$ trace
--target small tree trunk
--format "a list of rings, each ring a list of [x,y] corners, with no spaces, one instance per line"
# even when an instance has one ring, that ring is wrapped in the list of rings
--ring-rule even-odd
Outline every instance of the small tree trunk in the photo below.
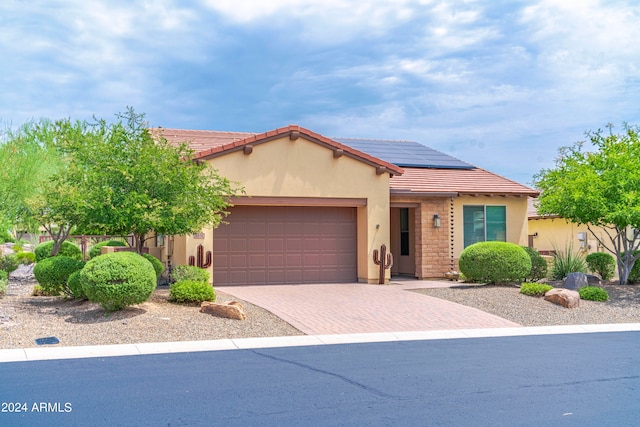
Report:
[[[145,240],[144,238],[144,234],[134,234],[134,238],[136,247],[136,252],[141,255],[143,254],[143,245]]]

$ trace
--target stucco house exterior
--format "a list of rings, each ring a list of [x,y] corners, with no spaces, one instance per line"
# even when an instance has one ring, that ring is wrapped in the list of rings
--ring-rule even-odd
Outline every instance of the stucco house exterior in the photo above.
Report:
[[[529,246],[535,248],[543,255],[550,255],[557,251],[565,252],[570,248],[575,252],[585,255],[595,252],[604,252],[606,251],[598,242],[594,235],[590,232],[585,224],[576,224],[556,215],[543,215],[538,213],[536,206],[536,198],[529,199],[528,219],[529,239]],[[599,238],[606,242],[609,240],[605,231],[599,227],[592,227],[593,231],[598,234]]]
[[[197,160],[209,162],[222,175],[244,187],[245,195],[234,198],[225,224],[194,235],[158,238],[156,252],[173,265],[199,262],[211,271],[214,283],[219,285],[352,282],[378,283],[379,266],[374,263],[373,252],[384,244],[394,256],[393,267],[385,272],[387,281],[393,273],[419,278],[442,278],[445,272],[457,269],[457,259],[465,246],[480,240],[502,240],[527,245],[527,200],[538,195],[537,191],[414,142],[329,138],[296,125],[291,125],[260,134],[193,130],[157,129],[172,143],[186,142],[195,151]]]

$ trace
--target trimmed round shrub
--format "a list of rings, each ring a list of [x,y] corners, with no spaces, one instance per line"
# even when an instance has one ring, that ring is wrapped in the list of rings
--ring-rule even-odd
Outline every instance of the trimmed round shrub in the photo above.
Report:
[[[5,270],[0,270],[0,296],[5,295],[8,288],[8,274]]]
[[[535,283],[525,282],[520,287],[520,293],[525,295],[532,296],[543,296],[550,290],[554,288],[551,285],[539,283]]]
[[[516,244],[505,242],[490,241],[488,242],[481,242],[473,244],[464,249],[460,256],[459,263],[460,270],[469,281],[487,283],[503,284],[513,282],[522,282],[531,271],[532,266],[530,257],[524,249]]]
[[[80,276],[81,270],[77,270],[70,275],[68,279],[66,287],[70,296],[76,299],[88,299],[84,291],[82,286],[82,282]]]
[[[36,259],[35,253],[31,252],[20,252],[15,255],[17,259],[20,264],[24,264],[26,265],[35,263]]]
[[[529,256],[532,264],[532,267],[530,272],[525,279],[533,281],[537,281],[546,277],[548,267],[547,263],[544,258],[540,255],[536,249],[524,246],[522,246]]]
[[[4,256],[0,256],[0,270],[5,270],[8,274],[14,271],[19,267],[19,262],[16,254],[9,254]]]
[[[615,266],[616,262],[614,258],[611,254],[602,252],[595,252],[586,256],[585,260],[586,260],[588,267],[590,271],[599,275],[602,280],[607,280],[611,279],[614,275],[615,271]]]
[[[149,254],[142,254],[143,257],[149,261],[152,265],[154,269],[156,276],[156,280],[160,278],[161,275],[164,270],[164,266],[162,262],[157,258]]]
[[[66,287],[69,276],[74,272],[83,268],[84,262],[65,256],[55,256],[57,257],[46,258],[37,263],[32,271],[43,292],[49,295],[59,295],[63,292],[69,294],[68,290]]]
[[[123,247],[128,245],[124,242],[119,240],[107,240],[109,241],[104,241],[97,243],[90,249],[89,254],[90,259],[94,258],[102,254],[101,249],[104,246],[112,246]]]
[[[156,276],[152,264],[137,253],[131,252],[115,252],[96,257],[89,261],[79,274],[83,290],[89,300],[100,304],[107,311],[117,311],[134,304],[138,304],[148,300],[156,287]]]
[[[209,273],[206,269],[200,268],[196,266],[186,265],[177,265],[172,271],[172,279],[177,282],[184,280],[190,280],[199,281],[207,283],[211,282]]]
[[[599,287],[593,286],[586,286],[579,289],[578,290],[581,299],[585,300],[598,301],[607,301],[609,298],[608,293],[603,289]]]
[[[82,260],[82,253],[79,247],[73,243],[68,241],[64,241],[61,245],[59,250],[56,256],[65,256],[73,258],[77,260]],[[48,241],[37,245],[34,251],[36,257],[36,261],[38,262],[46,258],[52,257],[51,253],[53,249],[54,243],[53,241]]]
[[[194,280],[180,280],[170,285],[170,301],[181,303],[191,303],[207,301],[215,301],[216,295],[213,286],[206,282]]]

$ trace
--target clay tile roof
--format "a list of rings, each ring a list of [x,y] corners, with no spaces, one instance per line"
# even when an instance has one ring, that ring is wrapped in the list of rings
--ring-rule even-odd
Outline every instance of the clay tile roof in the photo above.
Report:
[[[175,144],[186,143],[195,151],[197,159],[206,159],[234,151],[246,145],[263,143],[287,135],[294,139],[302,135],[312,141],[328,147],[329,148],[342,150],[347,155],[378,167],[384,168],[392,175],[399,175],[403,173],[403,169],[393,164],[375,157],[346,145],[296,125],[290,125],[284,127],[258,134],[253,133],[171,129],[159,128],[151,130],[153,134],[161,133],[171,143]]]
[[[529,196],[534,197],[538,195],[538,191],[480,168],[468,169],[446,169],[424,168],[404,168],[405,173],[401,176],[394,176],[390,182],[391,194],[422,195],[470,195]]]

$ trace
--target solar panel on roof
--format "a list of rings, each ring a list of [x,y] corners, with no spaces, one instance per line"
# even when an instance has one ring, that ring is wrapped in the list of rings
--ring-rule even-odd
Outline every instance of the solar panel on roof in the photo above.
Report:
[[[388,141],[361,139],[339,138],[333,138],[334,140],[358,150],[401,167],[432,168],[459,169],[474,169],[475,166],[416,142],[410,141]]]

